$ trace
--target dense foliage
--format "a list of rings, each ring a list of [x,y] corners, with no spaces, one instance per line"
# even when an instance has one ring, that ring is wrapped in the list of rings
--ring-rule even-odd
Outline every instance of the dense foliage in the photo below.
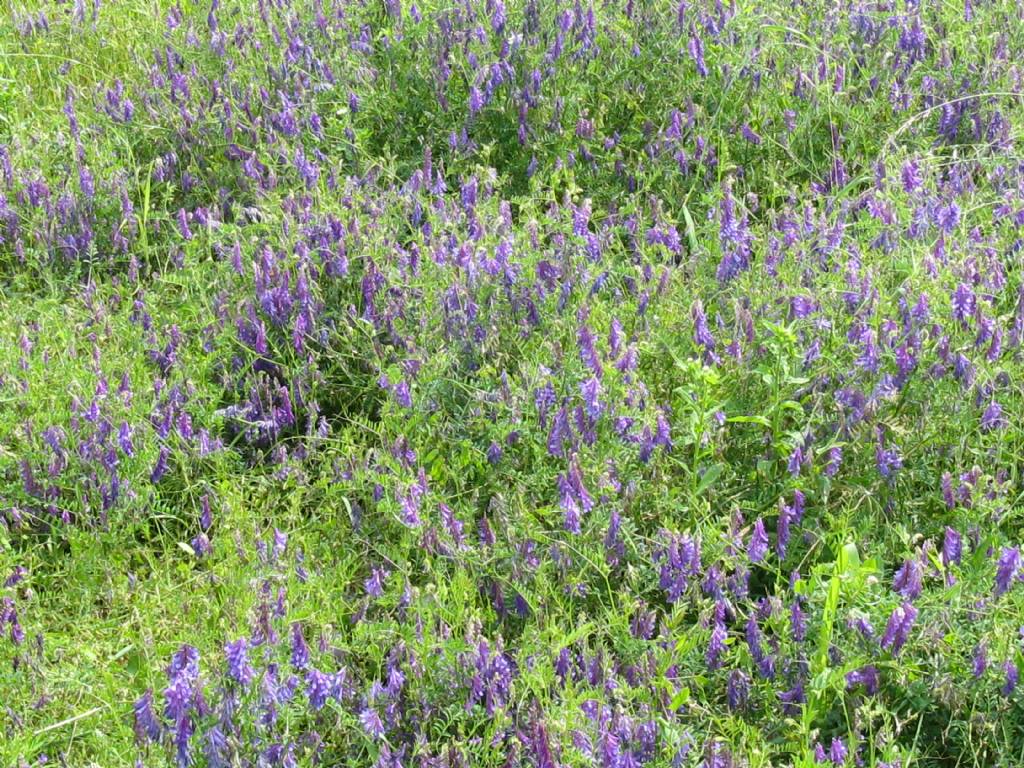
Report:
[[[1012,766],[1024,762],[1024,630],[1022,364],[1024,333],[1024,165],[1018,152],[1024,106],[1024,6],[1010,2],[627,0],[8,0],[0,12],[0,764],[7,766],[602,766]]]

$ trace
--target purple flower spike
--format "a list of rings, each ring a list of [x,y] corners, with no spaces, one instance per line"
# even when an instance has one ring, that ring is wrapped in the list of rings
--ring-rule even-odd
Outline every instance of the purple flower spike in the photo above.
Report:
[[[296,622],[291,625],[291,664],[297,670],[303,670],[309,665],[310,657],[309,649],[304,638],[303,629],[300,623]]]
[[[698,34],[694,34],[690,39],[688,43],[688,49],[691,56],[695,63],[698,74],[703,78],[707,78],[709,73],[704,56],[704,45]]]
[[[246,687],[251,683],[255,673],[248,659],[248,645],[246,640],[243,638],[236,641],[227,643],[225,647],[225,655],[227,660],[229,677],[244,687]]]
[[[953,564],[960,564],[962,556],[962,541],[960,533],[954,529],[947,526],[944,533],[942,553],[942,559],[943,563],[947,568]]]
[[[146,742],[154,742],[159,739],[162,729],[153,708],[153,694],[152,689],[148,689],[134,704],[134,719],[136,740],[140,745]]]
[[[983,677],[988,668],[987,647],[983,641],[976,646],[972,655],[972,672],[975,679],[979,679]]]
[[[981,419],[981,428],[983,432],[988,432],[1005,427],[1006,422],[1002,414],[1002,408],[997,402],[992,401],[985,410]]]
[[[1003,595],[1009,590],[1014,580],[1020,578],[1021,564],[1021,555],[1018,547],[1003,547],[997,563],[997,567],[994,592],[996,597]]]
[[[384,737],[385,733],[385,728],[378,712],[373,707],[368,707],[361,712],[359,716],[360,723],[369,735],[376,739],[380,739]]]
[[[721,656],[725,653],[727,633],[724,621],[725,607],[722,602],[716,602],[714,612],[711,635],[706,656],[706,661],[709,668],[716,669],[721,665]]]
[[[970,287],[961,282],[953,292],[951,298],[952,314],[954,319],[964,325],[968,325],[975,312],[976,306],[976,298],[974,293]]]
[[[880,643],[882,647],[891,651],[896,656],[907,641],[911,630],[916,620],[918,613],[917,609],[909,602],[905,602],[893,611],[889,618],[885,632]]]
[[[1008,697],[1012,695],[1015,690],[1018,683],[1019,675],[1019,671],[1017,666],[1011,659],[1003,664],[1003,669],[1005,676],[1005,682],[1000,691],[1001,695]]]
[[[863,686],[867,695],[874,695],[879,689],[880,683],[878,669],[873,665],[868,665],[859,669],[849,672],[845,677],[847,689],[852,689],[858,686]]]
[[[754,524],[747,552],[749,560],[753,563],[760,563],[767,554],[769,546],[768,537],[764,525],[763,519],[759,518]]]
[[[903,565],[895,574],[893,585],[893,589],[903,597],[912,600],[918,597],[922,590],[922,569],[917,559],[912,558],[905,561]]]

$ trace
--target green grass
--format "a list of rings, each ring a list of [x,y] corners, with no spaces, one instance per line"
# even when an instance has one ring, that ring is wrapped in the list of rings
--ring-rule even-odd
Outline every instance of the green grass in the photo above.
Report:
[[[233,690],[244,714],[231,741],[243,766],[275,740],[293,743],[299,765],[371,765],[404,746],[403,764],[450,755],[451,765],[541,765],[536,732],[546,727],[561,766],[591,765],[578,734],[598,738],[588,701],[658,729],[653,765],[711,765],[710,744],[725,745],[740,766],[814,765],[815,742],[860,743],[865,766],[1009,766],[1024,760],[1019,693],[1002,697],[1003,662],[1021,662],[1022,590],[992,597],[998,554],[1022,541],[1020,352],[1009,341],[1021,305],[1018,227],[1021,102],[1012,63],[1024,40],[1013,8],[980,3],[970,24],[959,4],[922,8],[928,47],[901,66],[900,28],[879,8],[737,4],[718,38],[704,29],[709,76],[699,77],[687,46],[702,5],[680,33],[674,3],[599,4],[592,56],[571,31],[557,60],[548,58],[564,5],[537,3],[539,33],[526,32],[507,58],[515,75],[476,116],[468,103],[475,67],[503,62],[488,3],[473,3],[478,19],[437,1],[391,19],[384,3],[295,3],[222,2],[223,57],[208,23],[209,2],[106,2],[78,22],[71,4],[44,2],[0,8],[0,145],[8,146],[18,181],[2,189],[19,234],[0,241],[0,577],[27,567],[25,580],[4,588],[27,635],[22,645],[0,643],[0,765],[174,765],[172,742],[136,745],[132,704],[150,687],[161,712],[171,656],[186,642],[199,650],[206,697],[218,707]],[[928,565],[915,629],[899,655],[861,638],[852,621],[867,616],[879,636],[902,599],[892,588],[895,571],[909,558]],[[225,643],[247,637],[260,685],[272,663],[297,680],[272,727],[258,721],[259,685],[237,692],[225,674]],[[305,705],[305,671],[288,666],[291,623],[301,624],[318,669],[346,672],[354,690],[318,710]],[[482,640],[515,658],[515,683],[493,712],[469,698],[467,678]],[[659,580],[667,531],[700,539],[703,571],[673,603]],[[764,520],[773,546],[781,508],[802,491],[808,503],[786,556],[746,563],[754,521]],[[726,284],[715,273],[729,244],[720,227],[727,195],[750,226],[753,265]],[[601,410],[589,438],[573,412],[592,377],[580,337],[586,323],[603,358]],[[292,295],[307,280],[314,319],[298,345],[292,311],[277,325],[266,286]],[[577,534],[567,533],[559,477],[577,471],[595,502]],[[712,670],[706,660],[716,601],[729,605],[727,666]],[[70,259],[60,240],[79,226],[58,209],[62,198],[96,230],[87,251]],[[966,324],[951,320],[951,293],[963,282],[975,288],[982,313]],[[550,422],[564,402],[577,440],[564,456],[552,456]],[[127,124],[104,114],[105,90],[119,79],[136,104]],[[267,437],[252,401],[280,409],[284,392],[297,420]],[[358,717],[389,696],[401,714],[375,739]],[[880,392],[908,338],[919,364],[891,396]],[[635,371],[618,371],[608,348],[613,319],[638,358]],[[779,669],[762,677],[745,628],[753,616]],[[885,679],[876,697],[847,686],[846,674],[872,663]],[[672,447],[641,454],[642,428],[657,429],[659,415],[671,423]],[[939,559],[946,526],[964,534],[964,562],[950,568]],[[545,75],[519,140],[521,90],[534,68]],[[132,426],[133,451],[106,452],[106,424]],[[731,708],[725,689],[732,671],[749,675],[749,704]],[[561,683],[557,655],[565,648],[595,668]],[[209,554],[195,552],[204,495],[213,504]],[[904,464],[889,480],[877,469],[880,434]],[[859,323],[879,340],[879,371],[863,365]],[[423,477],[422,525],[409,525],[403,500]],[[698,299],[716,342],[714,362],[694,334]],[[67,464],[50,479],[49,427],[58,428]],[[340,228],[349,272],[327,274],[339,246],[316,246]],[[955,200],[963,214],[940,239],[935,208]],[[778,695],[800,680],[807,702],[798,713],[782,709]],[[912,158],[925,170],[921,190],[904,192],[900,172]],[[30,181],[47,180],[53,210],[24,201]],[[981,317],[1006,334],[999,355],[978,338]],[[942,135],[944,113],[964,103],[969,112],[956,136]],[[508,31],[530,28],[527,3],[509,3]],[[407,680],[400,695],[374,692],[396,665]],[[790,611],[797,600],[809,618],[806,640],[795,640]],[[983,430],[982,411],[999,401],[1007,428]],[[968,490],[951,508],[943,499],[943,473]],[[720,567],[724,598],[701,588],[709,565]],[[50,29],[22,35],[17,26],[44,10]],[[199,714],[194,751],[199,756],[215,715]],[[794,297],[812,298],[820,309],[804,319],[790,309]],[[206,454],[189,432],[204,429],[224,447]],[[265,349],[246,339],[249,319],[263,321]],[[929,298],[929,320],[906,320],[919,295]],[[288,534],[287,555],[271,563],[275,529]],[[991,664],[976,678],[971,657],[984,642]],[[538,391],[549,383],[555,400],[541,424]],[[96,177],[95,201],[81,190],[80,163]],[[319,178],[305,179],[296,157],[318,158]],[[971,360],[974,381],[953,374],[955,354]],[[410,383],[412,408],[380,383]],[[81,161],[66,113],[69,94],[80,129]],[[829,448],[844,449],[842,470],[825,472]],[[633,629],[647,610],[658,618],[647,638]],[[446,43],[437,20],[447,14],[460,38]],[[676,251],[647,235],[675,227]],[[798,446],[810,457],[798,474],[786,465]],[[378,597],[366,585],[380,567],[389,572]],[[111,463],[116,465],[119,498],[107,508]],[[749,597],[727,581],[750,568]],[[474,211],[462,211],[471,178],[479,184]],[[185,72],[191,95],[174,93],[170,77]],[[592,211],[581,235],[573,215],[588,200]],[[461,548],[440,504],[463,524]],[[856,418],[848,389],[871,400]],[[677,109],[685,126],[676,141],[667,135]],[[193,215],[189,239],[179,232],[179,211]],[[439,102],[441,59],[451,71]],[[255,642],[268,626],[284,639]],[[509,269],[492,265],[507,245]]]

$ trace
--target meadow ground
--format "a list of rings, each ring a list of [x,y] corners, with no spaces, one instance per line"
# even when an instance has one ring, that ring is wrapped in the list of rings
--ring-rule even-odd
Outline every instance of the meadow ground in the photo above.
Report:
[[[1011,2],[614,0],[4,0],[0,15],[0,766],[230,766],[529,767],[1016,766],[1024,763],[1023,503],[1024,159],[1017,150],[1024,118],[1024,6]]]

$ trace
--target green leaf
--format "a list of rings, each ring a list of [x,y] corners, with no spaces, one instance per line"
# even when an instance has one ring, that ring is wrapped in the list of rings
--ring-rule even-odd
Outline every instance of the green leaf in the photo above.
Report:
[[[687,703],[690,698],[690,687],[682,687],[673,698],[670,707],[671,710],[675,710]]]
[[[840,552],[839,567],[840,572],[845,575],[852,575],[858,573],[861,565],[860,556],[856,544],[849,542],[843,546]]]
[[[705,491],[717,480],[724,470],[724,465],[720,464],[715,464],[704,473],[693,494],[699,496]]]
[[[736,416],[727,418],[727,423],[748,423],[757,424],[766,427],[771,427],[771,421],[762,415],[753,415],[751,416]]]
[[[694,254],[698,249],[698,243],[695,230],[694,222],[688,207],[684,201],[682,204],[682,211],[685,223],[685,232],[690,250]]]

